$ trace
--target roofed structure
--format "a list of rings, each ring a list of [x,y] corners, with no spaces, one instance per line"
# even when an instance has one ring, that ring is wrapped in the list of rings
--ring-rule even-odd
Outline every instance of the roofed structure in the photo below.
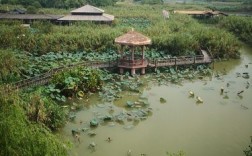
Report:
[[[228,16],[228,15],[224,13],[219,11],[215,11],[209,10],[205,11],[193,10],[175,10],[174,13],[185,14],[190,15],[194,15],[198,16],[196,15],[206,16],[210,16],[221,15]]]
[[[134,46],[139,45],[147,45],[151,44],[151,39],[145,36],[140,33],[136,32],[137,31],[132,30],[121,36],[116,38],[115,41],[115,43],[123,45],[130,45]]]
[[[85,15],[86,14],[103,14],[104,12],[105,11],[101,9],[90,5],[86,5],[82,7],[74,10],[70,12],[72,13],[70,14],[81,14],[79,15],[83,14]]]
[[[61,15],[56,15],[40,14],[14,14],[4,13],[0,13],[0,19],[10,19],[25,20],[34,20],[38,19],[43,20],[43,19],[48,20],[56,20],[61,17],[63,16]]]
[[[82,7],[71,11],[71,14],[58,19],[60,21],[64,21],[68,22],[75,21],[87,21],[104,22],[109,23],[113,21],[114,20],[114,16],[112,15],[106,14],[105,15],[104,10],[98,8],[90,5],[86,5]]]
[[[7,19],[12,20],[21,20],[25,22],[23,23],[30,23],[36,20],[44,20],[54,22],[56,22],[58,18],[62,17],[62,15],[57,15],[41,14],[14,14],[4,13],[0,13],[0,21],[1,19],[3,20]]]
[[[151,39],[138,32],[131,30],[125,34],[116,38],[114,42],[120,45],[120,49],[119,52],[121,56],[118,66],[121,74],[123,73],[124,69],[129,69],[131,70],[131,74],[134,75],[136,70],[137,69],[141,69],[141,74],[145,74],[145,68],[147,67],[148,63],[149,62],[145,59],[144,52],[145,46],[151,44]],[[124,47],[126,46],[130,47],[130,54],[124,53]],[[134,54],[138,52],[139,48],[135,48],[137,47],[140,47],[140,54]]]

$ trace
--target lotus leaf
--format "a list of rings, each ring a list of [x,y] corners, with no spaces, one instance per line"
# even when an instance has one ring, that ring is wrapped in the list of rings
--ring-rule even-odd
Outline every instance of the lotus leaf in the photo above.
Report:
[[[161,103],[166,103],[166,99],[165,99],[161,97],[160,100]]]
[[[128,107],[133,107],[134,106],[134,102],[130,101],[127,101],[126,104]]]
[[[96,119],[92,119],[90,122],[90,126],[94,126],[94,127],[98,126],[98,121]]]
[[[79,96],[77,97],[84,97],[84,92],[82,91],[78,91],[77,95]]]

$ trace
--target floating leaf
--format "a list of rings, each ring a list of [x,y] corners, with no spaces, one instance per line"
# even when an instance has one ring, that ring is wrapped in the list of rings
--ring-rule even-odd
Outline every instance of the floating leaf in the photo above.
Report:
[[[161,97],[160,100],[161,103],[166,103],[166,100],[165,99]]]

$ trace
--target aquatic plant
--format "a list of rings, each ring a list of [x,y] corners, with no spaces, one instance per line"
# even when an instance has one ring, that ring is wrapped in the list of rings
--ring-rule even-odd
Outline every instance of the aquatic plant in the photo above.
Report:
[[[251,146],[252,142],[252,136],[250,136],[251,140],[251,144],[248,146],[249,147],[244,150],[243,151],[245,155],[246,156],[252,156],[252,144]]]
[[[167,156],[185,156],[186,155],[184,151],[179,151],[175,153],[167,152],[166,153]]]
[[[46,86],[44,90],[44,92],[48,94],[50,97],[51,98],[54,100],[55,100],[59,101],[64,102],[66,101],[66,97],[65,96],[60,94],[61,93],[60,89],[57,89],[55,85],[56,84],[51,84],[47,86]]]
[[[166,99],[165,99],[161,97],[160,99],[160,103],[166,103]]]
[[[95,92],[99,90],[100,90],[102,84],[101,75],[102,75],[100,70],[98,69],[84,68],[73,68],[75,69],[68,70],[58,73],[57,74],[53,76],[51,83],[45,90],[46,93],[49,94],[52,99],[55,99],[59,101],[65,101],[65,97],[71,97],[69,98],[78,97],[83,97],[85,92]]]
[[[99,93],[99,96],[105,101],[113,101],[116,99],[121,98],[120,93],[123,91],[128,91],[137,93],[141,93],[140,88],[143,84],[143,82],[138,76],[134,77],[131,77],[126,75],[124,76],[116,74],[111,74],[112,77],[109,82],[104,83],[104,85]]]

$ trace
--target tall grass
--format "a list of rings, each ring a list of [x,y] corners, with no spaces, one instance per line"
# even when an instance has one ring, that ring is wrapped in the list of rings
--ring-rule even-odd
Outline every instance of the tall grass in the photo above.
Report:
[[[33,24],[31,29],[20,28],[19,23],[14,24],[11,26],[4,24],[0,25],[1,45],[3,47],[9,47],[27,51],[32,53],[43,54],[53,51],[53,52],[64,51],[72,52],[77,51],[90,51],[103,52],[109,49],[117,50],[114,41],[115,38],[132,29],[132,27],[137,31],[141,32],[152,39],[151,49],[156,49],[174,55],[179,55],[195,53],[201,48],[211,49],[212,53],[216,56],[223,56],[238,53],[239,48],[238,41],[235,37],[224,30],[217,28],[209,28],[190,17],[185,15],[171,14],[169,19],[165,20],[162,14],[162,9],[171,10],[173,9],[167,5],[128,5],[124,6],[118,5],[115,7],[107,7],[108,12],[115,15],[116,19],[112,25],[96,25],[92,23],[76,23],[70,26],[59,26],[46,23],[37,23]],[[222,53],[226,55],[220,55],[219,53]],[[230,48],[233,51],[230,53]]]

